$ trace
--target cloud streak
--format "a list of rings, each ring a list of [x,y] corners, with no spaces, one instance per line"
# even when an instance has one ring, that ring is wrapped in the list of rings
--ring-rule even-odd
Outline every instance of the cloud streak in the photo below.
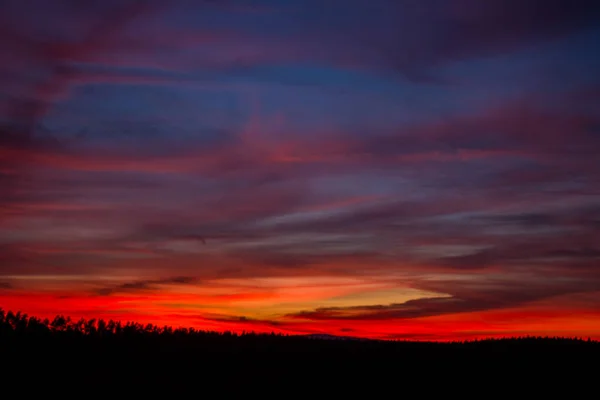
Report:
[[[196,284],[197,280],[192,277],[180,276],[182,277],[174,277],[166,279],[148,280],[143,280],[123,283],[112,287],[108,287],[97,290],[97,294],[101,296],[106,296],[118,293],[122,293],[142,291],[156,290],[157,286],[164,285],[183,285]]]

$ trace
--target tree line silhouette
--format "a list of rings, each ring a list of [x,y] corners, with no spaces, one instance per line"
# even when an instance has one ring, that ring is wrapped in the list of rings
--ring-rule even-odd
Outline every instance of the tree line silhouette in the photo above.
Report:
[[[444,342],[428,342],[404,340],[386,340],[349,338],[330,335],[293,335],[278,333],[258,333],[251,331],[239,333],[230,331],[210,331],[184,327],[174,328],[168,325],[160,326],[149,323],[144,324],[133,321],[123,322],[119,320],[88,319],[82,318],[74,321],[71,317],[60,314],[51,319],[34,317],[22,312],[6,311],[0,307],[0,336],[3,340],[36,337],[52,337],[63,336],[71,338],[85,336],[93,338],[114,337],[157,337],[182,339],[187,337],[196,339],[215,338],[223,339],[228,338],[256,338],[269,341],[285,337],[287,341],[294,339],[323,341],[328,340],[358,340],[363,342],[367,341],[383,346],[390,346],[391,343],[416,346],[420,345],[451,346],[461,345],[466,346],[483,345],[502,342],[507,343],[517,342],[528,345],[538,342],[552,343],[560,346],[587,344],[600,345],[600,342],[582,338],[537,336],[523,336],[507,338],[491,338]]]
[[[141,388],[149,384],[181,388],[182,382],[189,382],[186,377],[195,372],[212,382],[222,380],[237,383],[226,390],[245,390],[258,381],[297,384],[299,379],[306,385],[330,385],[341,377],[348,382],[379,385],[414,375],[424,374],[431,378],[458,374],[495,376],[489,372],[495,370],[513,374],[512,381],[531,376],[531,372],[567,370],[573,372],[588,363],[595,363],[600,355],[600,342],[581,338],[539,337],[523,337],[446,342],[417,342],[405,340],[326,340],[317,336],[276,334],[220,332],[99,319],[73,319],[60,315],[50,319],[43,319],[16,312],[0,310],[0,366],[11,366],[8,376],[55,380],[67,376],[80,382]],[[584,369],[579,375],[593,371]]]

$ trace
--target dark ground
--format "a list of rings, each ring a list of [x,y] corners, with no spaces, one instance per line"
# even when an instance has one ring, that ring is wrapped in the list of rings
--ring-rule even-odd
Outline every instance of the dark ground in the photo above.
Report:
[[[318,398],[343,397],[360,398],[471,396],[496,399],[502,393],[518,398],[548,396],[574,399],[596,397],[600,381],[600,343],[586,340],[555,338],[522,338],[453,343],[437,343],[327,340],[293,336],[261,335],[236,335],[97,321],[71,321],[58,316],[53,322],[0,311],[0,365],[2,372],[0,382],[5,387],[16,387],[20,396],[36,393],[61,397],[120,397],[126,394],[151,398],[178,395],[206,398],[255,397],[299,398],[308,396]]]

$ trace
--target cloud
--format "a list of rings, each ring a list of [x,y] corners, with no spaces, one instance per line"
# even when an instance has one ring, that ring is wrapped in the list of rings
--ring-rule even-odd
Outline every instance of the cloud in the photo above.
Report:
[[[166,7],[156,2],[99,3],[91,7],[75,7],[63,4],[56,14],[50,13],[38,25],[49,30],[64,32],[65,36],[77,34],[83,40],[73,43],[60,37],[46,43],[19,30],[33,29],[19,6],[14,8],[12,21],[23,21],[22,26],[7,23],[0,35],[0,41],[10,44],[19,51],[11,56],[15,63],[43,66],[51,71],[48,78],[33,86],[21,100],[12,102],[12,108],[28,120],[44,115],[52,104],[67,96],[72,86],[97,79],[85,66],[134,66],[182,72],[202,71],[222,76],[260,76],[260,66],[310,60],[315,63],[380,72],[397,72],[417,81],[436,81],[428,67],[450,61],[514,51],[533,43],[563,36],[593,25],[600,17],[600,10],[594,1],[570,2],[564,0],[540,1],[493,0],[483,4],[474,0],[452,3],[434,0],[420,2],[379,0],[370,5],[357,1],[324,4],[310,0],[303,1],[292,7],[282,3],[267,7],[255,6],[251,12],[246,5],[235,2],[205,2],[194,4],[177,1]],[[240,23],[228,25],[226,20],[222,28],[193,25],[182,29],[156,19],[160,11],[166,13],[195,13],[201,16],[224,12]],[[261,29],[251,23],[268,17],[272,19]],[[269,11],[257,15],[256,8]],[[124,81],[117,71],[114,79]],[[131,76],[132,82],[141,79]]]
[[[380,135],[375,132],[360,139],[344,138],[335,146],[329,144],[325,137],[320,147],[311,149],[308,142],[294,142],[250,153],[241,153],[239,148],[246,143],[233,143],[212,154],[203,151],[154,157],[151,164],[149,158],[122,160],[117,156],[101,158],[79,157],[79,163],[73,156],[39,157],[39,162],[48,165],[70,165],[75,168],[110,169],[112,165],[120,164],[141,171],[185,171],[194,170],[221,174],[250,168],[259,169],[280,165],[287,170],[296,165],[315,165],[335,172],[334,166],[357,167],[365,163],[391,168],[401,165],[432,163],[456,163],[497,158],[502,159],[529,160],[571,169],[583,169],[591,165],[593,155],[600,144],[593,130],[600,121],[593,115],[568,115],[540,111],[533,108],[519,109],[515,107],[492,110],[481,115],[454,118],[449,120],[399,128],[397,133]],[[294,152],[293,156],[282,153],[286,147]],[[536,140],[543,135],[547,139],[543,141]],[[585,176],[595,173],[588,169]]]
[[[224,315],[204,314],[200,317],[203,319],[216,322],[233,323],[244,325],[246,325],[252,328],[265,326],[268,327],[284,327],[286,323],[282,322],[269,320],[263,320],[251,318],[245,316],[229,315]]]
[[[485,158],[497,155],[502,158],[529,159],[547,163],[550,158],[559,165],[563,166],[588,159],[600,145],[600,141],[594,131],[600,121],[594,113],[573,113],[567,110],[544,109],[539,103],[535,105],[527,105],[517,103],[486,110],[477,114],[455,116],[446,119],[414,126],[403,127],[396,133],[384,135],[370,134],[354,143],[354,153],[370,154],[379,159],[401,162],[403,159],[430,162],[453,160],[457,161],[480,157]],[[565,160],[555,160],[559,154]]]
[[[453,292],[450,296],[411,300],[398,304],[340,307],[318,308],[314,310],[300,312],[287,315],[288,318],[306,320],[346,320],[353,321],[398,320],[501,309],[507,309],[550,298],[567,294],[594,292],[597,282],[586,282],[582,280],[571,282],[552,281],[546,282],[525,281],[495,280],[482,278],[466,284],[461,280],[454,281],[450,280],[417,283],[421,289],[441,292]]]
[[[16,31],[19,27],[10,22],[4,30],[3,39],[8,35],[10,42],[16,40],[22,53],[27,53],[27,57],[31,63],[44,66],[48,69],[48,77],[30,86],[30,91],[22,98],[16,98],[11,102],[9,115],[27,131],[31,129],[45,115],[55,102],[61,99],[70,88],[73,80],[77,80],[80,72],[69,63],[76,61],[85,61],[92,54],[105,51],[110,47],[114,47],[118,41],[114,42],[114,34],[124,28],[131,20],[150,9],[151,2],[136,1],[107,10],[104,14],[100,12],[100,21],[94,21],[87,13],[91,27],[87,32],[82,34],[82,41],[75,44],[58,40],[52,41],[40,40],[22,35]]]
[[[262,254],[249,248],[219,247],[234,257],[253,261],[254,265],[309,266],[320,261],[354,255],[376,256],[395,240],[398,246],[393,258],[410,261],[414,256],[409,246],[423,242],[433,245],[448,243],[476,243],[480,247],[467,254],[437,258],[432,254],[425,259],[432,264],[453,268],[481,268],[491,264],[520,262],[535,253],[539,259],[552,256],[537,250],[538,242],[549,239],[531,231],[535,229],[581,229],[586,218],[594,228],[595,216],[579,217],[528,211],[562,196],[567,199],[593,195],[598,176],[593,167],[593,149],[599,145],[591,129],[595,119],[590,115],[568,116],[537,111],[534,107],[507,106],[481,113],[409,126],[387,135],[370,134],[359,137],[325,137],[310,146],[290,147],[301,156],[291,163],[275,156],[281,144],[271,148],[250,147],[234,138],[212,153],[205,148],[171,151],[154,156],[55,151],[50,143],[32,158],[18,156],[14,160],[26,160],[25,165],[61,168],[54,177],[47,173],[38,179],[21,180],[19,192],[2,199],[14,216],[39,214],[84,221],[89,225],[117,219],[130,228],[120,239],[123,243],[145,242],[147,251],[157,252],[200,244],[194,237],[203,237],[212,245],[252,243]],[[364,168],[395,172],[399,165],[405,166],[401,174],[380,175],[381,183],[390,187],[409,181],[409,190],[435,192],[435,196],[410,196],[403,200],[392,200],[396,193],[325,211],[311,211],[306,207],[320,195],[314,188],[314,180],[326,175],[335,185]],[[530,238],[509,240],[492,232],[512,227],[529,232]],[[578,255],[576,245],[565,249],[561,241],[571,233],[560,233],[548,243]],[[494,211],[517,206],[524,210],[511,217]],[[505,151],[498,164],[485,153],[499,148]],[[460,148],[483,153],[475,160],[462,157]],[[454,214],[492,212],[471,218],[447,219]],[[170,168],[173,173],[169,179],[158,179],[158,174]],[[198,181],[179,178],[196,170]],[[339,156],[328,163],[321,163],[335,150]],[[114,196],[123,196],[131,201],[113,203]],[[67,206],[72,198],[86,199],[77,205]],[[204,177],[220,179],[212,184],[204,183]],[[121,244],[111,243],[108,249],[118,250]],[[84,196],[98,195],[92,203]],[[439,163],[444,163],[444,174],[440,174]],[[517,225],[509,218],[524,220]],[[200,254],[211,251],[201,246]],[[289,237],[288,243],[275,237]],[[68,212],[61,212],[62,203]],[[547,140],[535,140],[543,135]]]
[[[158,286],[165,285],[195,285],[199,283],[198,279],[193,277],[179,276],[165,279],[147,280],[143,280],[131,282],[128,282],[114,286],[99,289],[95,292],[101,296],[107,296],[116,294],[141,291],[156,290]]]
[[[286,21],[285,35],[279,40],[263,38],[265,44],[254,51],[266,62],[275,60],[274,51],[282,61],[310,60],[349,68],[380,72],[395,73],[417,82],[440,83],[430,71],[431,67],[450,62],[513,52],[541,43],[567,36],[592,26],[600,19],[600,7],[592,0],[573,2],[565,0],[542,1],[494,0],[483,3],[476,0],[449,2],[441,0],[424,0],[419,2],[379,0],[368,4],[361,1],[334,2],[326,4],[311,0],[301,2],[295,7],[282,7],[282,21]],[[268,43],[271,50],[265,49]],[[264,32],[264,38],[270,33]]]
[[[387,50],[386,54],[391,65],[410,74],[431,64],[510,52],[541,41],[557,38],[593,25],[600,19],[600,8],[596,2],[590,0],[576,3],[564,0],[541,1],[495,0],[483,3],[473,0],[457,2],[447,2],[435,0],[420,3],[398,2],[396,6],[398,28],[387,40],[383,40],[383,48]],[[435,29],[431,29],[422,23],[425,19],[435,25]]]

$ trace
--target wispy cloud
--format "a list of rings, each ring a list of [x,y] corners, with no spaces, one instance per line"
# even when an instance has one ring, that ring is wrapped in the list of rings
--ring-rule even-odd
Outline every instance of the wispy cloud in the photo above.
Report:
[[[198,279],[191,277],[186,277],[183,276],[179,277],[174,277],[165,279],[149,280],[143,280],[123,283],[115,286],[103,288],[96,291],[97,295],[106,296],[118,293],[123,293],[141,291],[155,290],[162,285],[183,285],[198,284]]]

